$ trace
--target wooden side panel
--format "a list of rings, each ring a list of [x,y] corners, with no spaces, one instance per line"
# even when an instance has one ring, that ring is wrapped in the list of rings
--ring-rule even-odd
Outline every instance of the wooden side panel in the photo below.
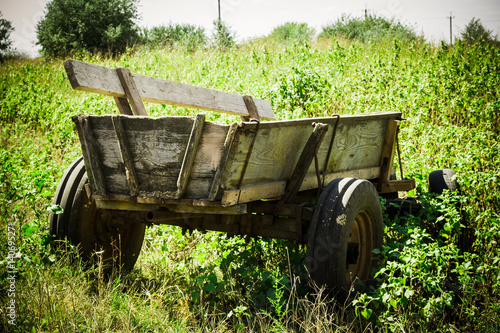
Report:
[[[230,126],[205,121],[194,158],[189,176],[184,185],[186,199],[222,200],[222,205],[227,206],[250,201],[281,196],[313,131],[313,122],[328,124],[330,128],[324,137],[317,153],[320,168],[324,167],[336,118],[317,118],[300,120],[256,123],[252,122]],[[122,141],[126,139],[128,155],[133,164],[127,168],[136,170],[137,190],[140,198],[177,199],[179,195],[178,180],[193,128],[194,119],[189,117],[166,117],[154,118],[119,115],[124,133]],[[342,117],[338,126],[329,162],[326,168],[325,184],[337,177],[353,177],[369,179],[379,178],[381,171],[380,163],[388,124],[401,117],[401,113],[384,113],[360,116]],[[101,184],[105,184],[105,188],[100,190],[100,194],[109,196],[130,195],[123,155],[124,144],[119,144],[110,115],[102,116],[79,116],[77,121],[85,120],[88,125],[82,145],[87,167],[102,171]],[[300,191],[317,187],[316,170],[313,162],[300,185]],[[241,173],[258,125],[259,127],[246,172],[240,185]],[[226,142],[230,127],[233,131],[230,146]],[[214,182],[215,175],[220,175],[220,181]],[[86,143],[91,143],[92,152],[88,150]],[[93,163],[93,158],[99,162]],[[77,129],[82,130],[81,124]]]
[[[185,117],[162,117],[158,118],[121,116],[114,117],[120,117],[128,144],[128,153],[135,169],[137,180],[139,197],[153,197],[169,199],[176,198],[178,189],[177,182],[193,126],[193,118]],[[130,193],[126,175],[126,170],[119,144],[111,120],[111,115],[107,116],[88,116],[92,130],[91,139],[99,157],[108,195],[126,195]],[[202,134],[187,184],[185,198],[207,198],[211,182],[220,158],[220,150],[226,134],[228,126],[207,122],[203,128]]]
[[[246,172],[241,187],[246,188],[279,181],[287,181],[290,177],[313,129],[312,123],[316,122],[328,124],[329,128],[318,150],[318,157],[320,169],[324,167],[336,119],[332,118],[318,118],[279,122],[261,122]],[[358,116],[349,116],[341,117],[336,133],[327,169],[319,171],[329,174],[339,173],[344,171],[374,168],[380,168],[380,159],[384,141],[387,124],[387,119],[398,119],[401,113],[384,113]],[[233,148],[234,160],[225,173],[223,185],[225,191],[238,189],[239,181],[253,135],[252,131],[258,127],[253,123],[244,123],[239,144]],[[316,172],[314,163],[312,163],[306,176],[314,176]]]
[[[146,76],[132,73],[132,77],[142,100],[147,102],[160,103],[207,110],[216,111],[245,116],[250,116],[244,101],[243,96],[219,91]],[[98,93],[115,97],[127,97],[116,71],[112,69],[69,59],[64,62],[64,66],[71,84],[74,89],[84,91]],[[255,98],[253,100],[262,119],[276,119],[269,101]]]

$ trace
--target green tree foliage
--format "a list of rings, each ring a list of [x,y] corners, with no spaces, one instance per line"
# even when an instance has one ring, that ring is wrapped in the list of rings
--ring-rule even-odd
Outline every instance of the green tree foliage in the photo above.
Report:
[[[5,52],[8,51],[12,43],[12,39],[11,41],[10,36],[11,32],[15,29],[12,26],[11,22],[7,20],[2,18],[3,15],[1,11],[0,14],[0,62],[3,61],[4,55],[5,57]]]
[[[489,42],[493,41],[492,35],[492,31],[485,28],[480,21],[480,19],[472,18],[470,22],[466,25],[465,30],[461,34],[463,41],[468,44],[472,44],[482,42]]]
[[[273,29],[270,35],[272,37],[279,42],[286,42],[293,41],[298,43],[302,43],[310,41],[313,36],[315,31],[314,28],[309,27],[306,23],[287,22]]]
[[[166,26],[164,25],[153,27],[149,29],[146,28],[141,31],[141,42],[152,47],[171,47],[182,46],[187,47],[188,50],[192,51],[198,47],[205,45],[207,40],[204,28],[188,24],[170,24]]]
[[[367,42],[371,40],[380,40],[386,38],[395,38],[399,40],[414,40],[418,38],[413,29],[393,20],[389,20],[375,15],[369,15],[364,18],[353,18],[347,15],[343,15],[342,17],[332,24],[328,26],[324,26],[319,38],[335,38],[340,37],[352,40],[360,40],[364,42]]]
[[[214,20],[213,25],[214,25],[214,29],[212,37],[214,46],[220,49],[225,49],[230,48],[236,45],[235,40],[235,35],[227,24],[221,20]]]
[[[47,4],[44,17],[38,23],[36,27],[38,40],[37,44],[42,46],[42,54],[46,56],[61,57],[77,52],[96,52],[116,54],[122,53],[137,37],[137,29],[134,19],[138,19],[137,6],[137,0],[53,0]]]

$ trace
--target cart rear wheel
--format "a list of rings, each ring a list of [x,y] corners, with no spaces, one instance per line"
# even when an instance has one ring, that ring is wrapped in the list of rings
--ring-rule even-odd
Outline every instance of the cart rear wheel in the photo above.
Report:
[[[83,159],[79,158],[66,171],[59,185],[54,198],[54,204],[59,204],[63,209],[63,213],[50,216],[51,229],[56,239],[62,240],[66,238],[74,244],[79,246],[80,252],[85,261],[95,258],[96,251],[102,257],[103,265],[109,268],[116,266],[129,271],[133,268],[141,249],[145,231],[145,224],[132,220],[128,220],[125,215],[111,211],[97,209],[95,201],[88,197],[85,186],[88,182]]]
[[[429,174],[429,189],[431,193],[442,194],[445,189],[451,192],[457,191],[459,187],[458,183],[455,178],[455,172],[450,169],[440,169],[434,171]]]
[[[381,204],[375,187],[369,181],[350,178],[333,180],[323,191],[314,213],[310,231],[307,252],[307,267],[312,279],[319,285],[324,285],[330,290],[334,292],[340,300],[346,300],[352,287],[357,287],[356,280],[365,282],[369,280],[374,257],[373,250],[382,246],[383,240],[383,222]]]

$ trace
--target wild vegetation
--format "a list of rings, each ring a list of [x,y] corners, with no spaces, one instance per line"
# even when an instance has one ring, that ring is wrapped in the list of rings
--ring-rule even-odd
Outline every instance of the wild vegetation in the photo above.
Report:
[[[11,22],[1,17],[4,16],[0,10],[0,62],[2,62],[7,52],[10,48],[13,41],[9,38],[11,33],[14,29]]]
[[[500,132],[500,48],[485,43],[432,46],[417,39],[399,39],[385,36],[366,44],[361,39],[323,38],[314,42],[286,43],[267,38],[229,48],[201,47],[190,50],[180,47],[130,47],[121,57],[109,58],[98,54],[77,56],[81,60],[110,67],[124,67],[141,74],[270,100],[279,119],[286,119],[382,111],[402,111],[405,119],[399,132],[404,176],[416,178],[417,190],[401,194],[416,197],[423,209],[413,216],[396,207],[385,213],[385,245],[380,251],[382,259],[374,273],[375,283],[358,294],[351,302],[340,304],[310,284],[303,268],[304,248],[290,242],[265,239],[246,239],[213,232],[187,232],[171,226],[150,226],[137,264],[132,272],[105,277],[100,266],[84,267],[73,244],[52,244],[48,229],[48,217],[55,188],[66,167],[82,153],[70,117],[83,113],[105,114],[117,112],[112,98],[71,90],[60,59],[10,60],[0,66],[0,194],[1,244],[0,283],[0,326],[2,330],[51,332],[108,331],[143,332],[162,331],[304,331],[335,332],[380,331],[497,332],[500,328],[500,143],[498,139]],[[428,193],[427,176],[431,170],[447,167],[456,170],[461,192],[437,196]],[[150,115],[194,115],[200,111],[168,106],[147,104]],[[10,325],[7,306],[15,292],[15,326]],[[231,122],[239,119],[207,112],[209,121]]]

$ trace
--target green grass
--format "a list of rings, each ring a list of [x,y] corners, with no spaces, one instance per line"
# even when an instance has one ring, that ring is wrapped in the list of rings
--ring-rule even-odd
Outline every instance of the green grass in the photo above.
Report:
[[[335,331],[339,332],[374,331],[498,331],[500,324],[500,251],[497,244],[500,240],[500,115],[500,49],[478,44],[468,47],[460,43],[451,48],[435,47],[417,41],[405,42],[386,40],[375,44],[325,39],[303,45],[278,43],[269,39],[255,41],[222,51],[211,49],[133,49],[116,60],[94,55],[78,59],[107,67],[125,67],[137,73],[270,100],[278,119],[286,119],[381,111],[402,111],[406,120],[402,124],[400,135],[404,174],[417,180],[417,189],[412,193],[425,207],[416,217],[401,212],[391,219],[386,215],[385,244],[376,284],[360,295],[355,304],[335,304],[307,287],[307,278],[300,269],[304,249],[288,242],[256,239],[249,242],[215,233],[193,233],[184,235],[176,227],[162,226],[148,228],[144,246],[135,269],[128,275],[104,279],[98,267],[83,269],[75,251],[59,251],[47,245],[48,211],[57,184],[65,169],[81,153],[71,116],[83,113],[116,113],[116,106],[111,98],[72,90],[59,60],[9,61],[0,66],[0,193],[1,244],[8,244],[8,226],[15,227],[16,269],[16,327],[9,325],[5,304],[9,302],[8,247],[1,246],[0,327],[4,330],[55,332],[98,331],[151,332],[156,331]],[[437,198],[427,193],[427,176],[433,169],[449,167],[457,172],[461,190],[460,196]],[[151,115],[195,115],[198,111],[162,105],[146,104]],[[239,119],[215,113],[207,113],[207,119],[227,123]]]

